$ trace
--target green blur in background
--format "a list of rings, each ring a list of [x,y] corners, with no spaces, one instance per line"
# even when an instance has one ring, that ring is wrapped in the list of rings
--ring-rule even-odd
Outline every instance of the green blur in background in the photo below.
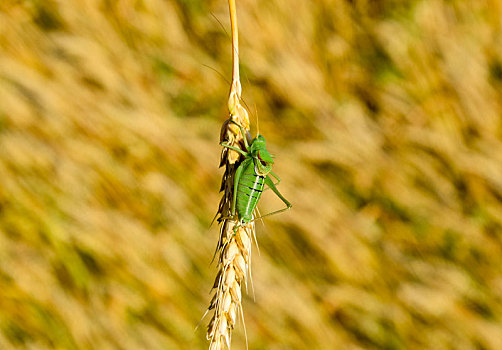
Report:
[[[502,349],[502,2],[498,0],[444,1],[238,0],[243,92],[255,135],[257,116],[270,151],[277,156],[274,170],[282,179],[279,189],[292,203],[294,209],[256,224],[261,255],[253,249],[253,281],[243,302],[249,349]],[[220,201],[219,132],[227,113],[226,106],[231,70],[231,44],[226,0],[23,0],[0,0],[0,349],[206,349],[205,324],[193,331],[209,304],[216,267],[210,262],[219,236],[216,225],[208,229]],[[281,207],[281,202],[267,191],[259,203],[262,214]],[[233,349],[245,349],[243,322],[234,330]]]

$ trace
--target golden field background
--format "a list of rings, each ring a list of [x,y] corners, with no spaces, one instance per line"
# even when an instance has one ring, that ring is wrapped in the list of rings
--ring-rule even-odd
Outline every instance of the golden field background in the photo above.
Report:
[[[238,0],[243,93],[255,132],[257,114],[270,151],[277,156],[274,170],[282,179],[280,190],[293,204],[293,210],[257,224],[261,255],[254,248],[253,263],[254,295],[249,286],[243,305],[250,349],[502,349],[502,2],[497,0],[347,1],[260,1]],[[174,0],[1,0],[0,5],[0,349],[206,349],[205,321],[193,332],[210,299],[209,292],[217,270],[211,262],[218,235],[217,226],[207,229],[217,209],[222,169],[218,169],[220,127],[225,118],[231,66],[229,24],[227,1]],[[259,203],[262,214],[283,205],[268,191]],[[234,331],[233,349],[245,349],[243,324]]]

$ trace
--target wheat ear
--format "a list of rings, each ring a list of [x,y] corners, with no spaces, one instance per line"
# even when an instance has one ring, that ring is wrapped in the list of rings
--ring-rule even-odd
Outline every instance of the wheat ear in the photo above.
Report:
[[[241,155],[237,152],[224,147],[222,151],[220,165],[225,167],[221,188],[224,193],[220,202],[217,215],[220,226],[220,234],[215,254],[218,254],[218,273],[213,286],[214,294],[208,310],[215,310],[208,327],[207,338],[210,342],[209,350],[215,350],[230,348],[232,331],[235,326],[238,315],[243,315],[241,301],[241,289],[243,284],[247,287],[247,279],[250,275],[251,251],[252,238],[254,234],[254,224],[252,223],[238,229],[234,235],[234,228],[238,223],[237,218],[232,217],[231,208],[233,193],[234,176],[240,160]],[[230,145],[244,150],[243,136],[249,138],[249,133],[242,135],[239,129],[232,121],[242,126],[245,130],[249,131],[249,119],[247,111],[241,104],[241,87],[239,74],[238,32],[235,0],[228,0],[229,4],[232,32],[232,51],[233,65],[232,82],[228,100],[229,118],[222,126],[220,137],[220,142],[225,142]]]

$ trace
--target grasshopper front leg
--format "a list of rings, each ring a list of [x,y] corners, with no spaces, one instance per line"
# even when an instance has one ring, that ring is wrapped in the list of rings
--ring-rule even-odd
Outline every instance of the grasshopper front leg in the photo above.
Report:
[[[228,148],[237,152],[246,157],[248,153],[247,153],[239,148],[229,145],[226,143],[223,142],[219,144],[222,146]]]
[[[247,134],[248,134],[242,126],[236,122],[231,119],[230,120],[229,122],[234,124],[239,127],[244,143],[246,150],[249,150],[249,146],[247,138]]]

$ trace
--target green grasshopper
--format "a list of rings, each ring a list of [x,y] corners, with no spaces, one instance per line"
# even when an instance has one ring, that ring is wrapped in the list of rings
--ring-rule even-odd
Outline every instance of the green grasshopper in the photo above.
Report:
[[[234,182],[233,197],[231,208],[231,214],[234,218],[236,214],[240,223],[234,227],[234,234],[236,234],[238,228],[245,226],[253,221],[288,210],[292,207],[291,203],[280,193],[276,186],[281,182],[280,178],[272,171],[273,159],[274,157],[267,151],[265,138],[258,133],[256,137],[249,146],[247,139],[246,133],[241,125],[231,121],[238,126],[243,137],[246,152],[240,149],[222,142],[220,145],[226,147],[239,153],[244,156],[244,159],[235,172]],[[285,203],[287,207],[267,214],[253,220],[253,213],[264,189],[265,184]],[[269,174],[276,178],[277,183],[273,182]]]

